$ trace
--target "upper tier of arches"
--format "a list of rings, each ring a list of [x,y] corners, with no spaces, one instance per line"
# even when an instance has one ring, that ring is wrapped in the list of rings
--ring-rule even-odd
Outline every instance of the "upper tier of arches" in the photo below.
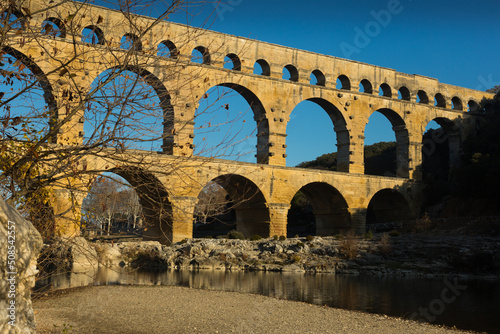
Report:
[[[284,70],[291,74],[285,78],[295,83],[347,90],[359,92],[360,82],[372,88],[360,90],[366,94],[379,95],[384,98],[395,99],[431,105],[441,108],[459,111],[477,111],[482,95],[477,91],[440,83],[435,79],[414,75],[409,75],[389,69],[272,44],[167,22],[163,22],[155,26],[146,34],[138,30],[134,31],[120,12],[93,5],[76,6],[72,3],[65,3],[49,10],[42,11],[42,15],[27,15],[21,10],[9,10],[9,15],[13,15],[21,24],[14,24],[13,28],[21,29],[38,26],[39,31],[54,38],[81,40],[85,43],[106,45],[138,52],[147,52],[176,61],[193,62],[197,57],[193,55],[194,51],[201,53],[201,65],[224,68],[230,71],[240,71],[248,74],[253,73],[255,64],[259,65],[262,75],[282,80]],[[45,9],[44,2],[36,0],[29,4],[31,13],[37,13],[36,9]],[[155,19],[142,16],[137,16],[146,26]],[[71,24],[66,24],[68,13],[76,12],[75,17],[71,19]],[[167,52],[158,52],[162,47]],[[337,82],[338,78],[342,84],[338,87]]]

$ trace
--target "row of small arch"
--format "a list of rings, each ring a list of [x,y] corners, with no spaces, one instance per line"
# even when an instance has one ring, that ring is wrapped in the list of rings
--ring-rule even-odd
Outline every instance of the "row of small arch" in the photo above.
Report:
[[[66,38],[66,29],[63,21],[54,17],[50,17],[42,22],[42,33],[56,37]],[[82,30],[82,41],[87,43],[104,45],[105,41],[104,34],[98,26],[94,25],[89,25]],[[178,49],[174,43],[169,40],[164,40],[158,46],[157,55],[173,59],[177,59],[180,54]],[[209,50],[203,46],[198,46],[193,49],[191,56],[191,61],[211,66],[212,62]],[[142,44],[139,37],[135,34],[127,33],[122,38],[120,47],[124,49],[132,49],[136,51],[142,50]],[[237,71],[241,71],[242,67],[242,63],[239,57],[235,53],[231,53],[225,56],[224,64],[225,68]],[[271,76],[271,69],[269,63],[263,59],[258,59],[254,65],[254,74],[265,76]],[[299,73],[297,68],[293,64],[288,64],[283,69],[283,79],[295,82],[299,82]],[[310,84],[321,86],[326,86],[326,77],[319,69],[312,71]],[[342,90],[352,90],[351,81],[346,75],[340,75],[337,79],[336,88]],[[375,92],[373,86],[369,80],[363,78],[359,85],[359,91],[363,93],[372,94]],[[387,83],[382,83],[379,88],[379,96],[391,98],[394,96],[391,88]],[[411,101],[412,95],[410,91],[407,87],[403,86],[398,89],[398,99],[402,100]],[[419,90],[416,95],[415,103],[429,104],[430,100],[428,94],[423,90]],[[434,97],[434,104],[436,107],[447,108],[447,103],[446,98],[439,92]],[[451,100],[451,109],[463,111],[465,106],[459,97],[455,96]],[[22,14],[18,13],[10,13],[9,21],[14,22],[13,26],[18,28],[22,27],[22,21],[16,20]],[[468,111],[474,112],[479,110],[479,104],[473,100],[467,102]]]

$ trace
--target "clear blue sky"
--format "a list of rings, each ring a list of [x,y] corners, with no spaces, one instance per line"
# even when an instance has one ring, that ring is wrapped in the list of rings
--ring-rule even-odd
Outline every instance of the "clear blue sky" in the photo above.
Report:
[[[401,72],[424,75],[436,78],[441,82],[482,90],[500,84],[500,68],[498,64],[500,52],[499,24],[500,12],[500,2],[492,0],[474,1],[387,0],[382,1],[366,0],[353,1],[319,0],[315,1],[281,0],[266,1],[256,0],[232,0],[219,9],[219,16],[212,21],[209,28],[217,31],[325,54],[392,68]],[[335,138],[331,124],[323,111],[311,103],[303,102],[292,113],[288,131],[288,165],[293,166],[302,161],[314,159],[318,155],[335,151]],[[395,140],[389,124],[383,117],[372,116],[366,130],[366,144],[381,141]],[[392,10],[390,21],[385,21],[365,45],[355,44],[357,30],[366,31],[369,22],[377,22],[374,14],[386,10],[391,6]],[[253,135],[250,125],[254,124],[251,112],[246,112],[248,105],[235,98],[230,101],[230,113],[241,115],[246,121],[240,139]],[[238,144],[236,152],[252,152],[241,160],[254,161],[255,138]],[[215,8],[209,2],[204,9],[194,8],[199,15],[188,18],[191,24],[200,25],[208,13]],[[186,23],[186,15],[182,13],[170,17],[172,21]],[[346,45],[356,46],[355,52],[345,52]],[[323,145],[308,145],[319,140]],[[225,132],[225,128],[219,128],[219,134]],[[207,132],[205,137],[216,136]],[[195,139],[200,143],[201,135]]]

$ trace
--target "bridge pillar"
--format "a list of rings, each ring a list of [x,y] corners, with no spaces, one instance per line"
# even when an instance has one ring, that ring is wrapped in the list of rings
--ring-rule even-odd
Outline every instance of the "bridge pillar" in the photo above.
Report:
[[[411,140],[409,144],[409,153],[408,151],[409,162],[408,166],[409,170],[409,178],[416,180],[422,180],[422,146],[423,146],[421,141],[415,141]]]
[[[76,237],[80,235],[81,207],[86,194],[81,193],[77,193],[68,189],[55,189],[51,189],[50,204],[52,207],[55,223],[55,228],[54,235],[57,237]]]
[[[270,203],[268,204],[270,219],[270,223],[269,236],[286,236],[287,232],[288,212],[290,208],[290,203]]]
[[[289,118],[281,106],[277,106],[270,108],[270,112],[267,117],[267,121],[269,125],[269,133],[265,134],[268,138],[258,138],[259,144],[261,141],[263,145],[267,145],[267,149],[261,149],[257,151],[264,152],[268,155],[267,162],[269,165],[284,166],[286,165],[286,147],[287,149],[286,140],[287,135],[286,132],[286,126]],[[259,132],[259,136],[262,137],[262,136]]]
[[[349,156],[350,154],[349,163],[349,172],[356,174],[365,174],[364,157],[364,141],[365,137],[362,135],[358,135],[352,134],[350,138],[350,147]]]
[[[337,171],[344,172],[350,172],[351,165],[350,162],[351,161],[350,148],[349,132],[346,128],[345,130],[340,130],[336,131],[337,141]],[[334,130],[335,132],[335,127]]]
[[[188,239],[193,237],[193,232],[194,208],[198,201],[198,198],[194,197],[182,196],[177,197],[169,197],[169,200],[172,206],[172,222],[171,235],[167,236],[169,242],[174,243],[184,240],[182,239]],[[167,243],[167,240],[161,240],[162,243]]]
[[[409,166],[409,145],[408,131],[406,130],[406,126],[402,125],[403,126],[394,126],[393,129],[395,133],[396,137],[396,177],[408,178],[410,173]]]
[[[194,135],[194,126],[195,122],[194,117],[197,106],[198,107],[197,103],[193,101],[193,94],[185,96],[181,95],[176,96],[175,100],[172,104],[173,111],[172,109],[171,115],[167,115],[164,120],[164,135],[163,152],[167,154],[178,156],[192,156],[194,147],[193,141]]]
[[[91,84],[84,83],[82,79],[77,79],[86,77],[83,72],[74,69],[66,75],[76,75],[70,82],[65,76],[61,78],[58,74],[54,73],[47,77],[50,82],[57,82],[61,84],[52,85],[53,89],[52,91],[55,101],[49,107],[54,113],[57,109],[57,122],[63,124],[57,133],[56,139],[57,143],[67,145],[80,145],[83,141],[84,131],[83,133],[84,123],[84,105],[79,105],[85,96],[87,91],[84,87],[87,87]]]
[[[352,231],[356,234],[364,234],[366,231],[366,226],[367,208],[348,208],[349,212],[351,216],[351,221]]]

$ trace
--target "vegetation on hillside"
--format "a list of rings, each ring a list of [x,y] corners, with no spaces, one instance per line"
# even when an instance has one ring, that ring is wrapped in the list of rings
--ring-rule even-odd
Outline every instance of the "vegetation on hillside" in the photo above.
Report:
[[[383,175],[381,176],[395,175],[396,167],[396,142],[380,142],[372,145],[365,146],[365,173],[372,175]],[[337,152],[322,155],[312,161],[303,162],[297,165],[297,167],[318,169],[336,171],[337,169]]]
[[[470,203],[470,210],[475,212],[480,208],[487,213],[491,214],[500,212],[498,206],[500,183],[500,147],[500,92],[498,92],[492,100],[484,100],[482,103],[481,114],[476,117],[477,125],[476,130],[464,143],[463,147],[462,164],[458,170],[454,181],[454,185],[452,195],[463,200]]]

